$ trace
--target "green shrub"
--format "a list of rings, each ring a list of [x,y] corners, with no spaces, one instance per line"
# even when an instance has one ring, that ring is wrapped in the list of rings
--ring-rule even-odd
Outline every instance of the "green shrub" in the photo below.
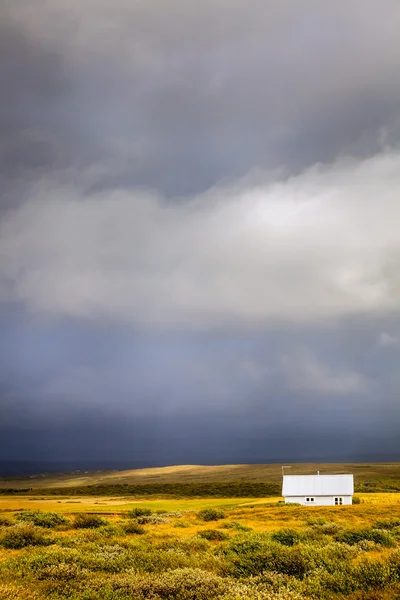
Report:
[[[167,524],[171,521],[169,519],[161,515],[155,514],[151,514],[151,515],[139,517],[137,518],[137,522],[142,525],[145,524],[151,524],[155,525],[160,524]]]
[[[223,532],[218,530],[214,530],[210,529],[211,530],[204,530],[199,532],[198,535],[202,538],[211,541],[221,541],[225,540],[229,538],[229,536]]]
[[[360,504],[361,502],[361,500],[359,496],[353,496],[352,499],[352,504]]]
[[[48,512],[37,510],[33,511],[23,511],[17,514],[16,520],[26,522],[30,522],[37,526],[48,528],[53,528],[68,523],[68,519],[62,515],[58,513],[54,512]]]
[[[225,513],[221,510],[213,508],[206,508],[201,510],[197,513],[197,517],[203,521],[207,522],[212,521],[214,521],[225,518]]]
[[[282,529],[278,531],[271,534],[271,539],[280,543],[286,546],[292,546],[300,542],[302,537],[299,533],[292,529]]]
[[[84,569],[75,563],[71,563],[59,562],[61,563],[52,564],[45,567],[38,571],[37,576],[39,580],[50,580],[58,582],[63,581],[77,581],[87,576],[91,572],[87,569]]]
[[[212,497],[225,498],[230,497],[265,498],[271,496],[279,496],[281,492],[281,484],[277,482],[252,482],[248,481],[230,482],[211,482],[196,482],[190,483],[184,482],[133,484],[126,485],[116,484],[104,484],[84,486],[48,488],[36,490],[35,493],[44,495],[71,496],[87,495],[94,496],[131,496],[138,497],[160,495],[174,497]],[[0,494],[12,492],[0,489]],[[22,490],[15,490],[17,494]],[[25,492],[32,491],[27,488]]]
[[[374,522],[374,528],[381,529],[392,530],[396,528],[400,527],[400,519],[392,518],[390,519],[382,520],[378,520]]]
[[[358,529],[349,529],[339,533],[335,537],[336,540],[350,545],[354,545],[364,540],[368,540],[374,542],[379,545],[387,547],[394,547],[394,542],[393,538],[388,531],[382,529],[364,528],[360,528]]]
[[[343,598],[342,594],[346,596],[354,590],[356,586],[350,569],[345,569],[339,568],[329,571],[322,567],[319,567],[311,572],[309,576],[303,580],[302,584],[304,593],[306,598],[310,597],[316,600],[327,600],[333,598],[337,598],[337,594],[340,594],[339,598]]]
[[[125,577],[125,579],[120,581],[120,586],[136,600],[148,599],[183,600],[207,600],[224,598],[224,594],[227,590],[227,583],[223,578],[211,573],[195,568],[184,568],[172,570],[158,575],[135,578]]]
[[[10,519],[6,517],[0,516],[0,527],[7,527],[12,525],[13,523]]]
[[[98,528],[108,523],[103,519],[97,515],[84,513],[80,513],[75,516],[73,524],[73,528]]]
[[[357,587],[364,590],[375,589],[380,589],[385,587],[389,583],[391,574],[389,565],[377,560],[373,560],[366,558],[361,561],[357,566],[355,572],[355,578],[357,583]]]
[[[47,537],[41,529],[39,529],[30,523],[21,523],[7,528],[0,536],[0,545],[9,549],[20,549],[29,546],[48,545],[53,542]]]
[[[340,526],[335,523],[325,523],[317,528],[316,528],[318,532],[319,532],[323,535],[336,535],[341,530]]]
[[[138,522],[134,520],[130,520],[123,524],[123,531],[127,534],[138,534],[140,535],[145,533],[145,528],[141,526]]]
[[[0,596],[1,600],[40,600],[44,597],[35,591],[31,591],[25,586],[20,586],[13,583],[0,583]]]
[[[177,528],[187,528],[191,526],[191,523],[187,521],[178,520],[174,522],[173,526]]]
[[[315,562],[313,558],[312,551],[301,544],[292,547],[288,547],[274,541],[262,534],[248,534],[244,536],[236,536],[229,541],[222,551],[227,563],[227,567],[229,572],[236,577],[245,577],[262,574],[265,571],[275,571],[279,573],[293,576],[301,579],[309,571],[315,567]]]
[[[148,508],[136,507],[127,513],[130,518],[135,518],[144,516],[148,516],[152,514],[152,510]]]
[[[395,581],[399,581],[400,583],[400,550],[396,548],[390,555],[388,561],[388,565],[391,571],[391,575],[393,580]]]

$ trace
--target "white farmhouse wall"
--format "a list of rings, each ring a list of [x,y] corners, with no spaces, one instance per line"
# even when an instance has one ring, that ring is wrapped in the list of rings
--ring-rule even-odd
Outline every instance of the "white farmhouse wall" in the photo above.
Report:
[[[335,498],[341,498],[341,504],[338,500],[338,505],[348,505],[352,504],[352,496],[354,492],[354,478],[352,474],[320,475],[283,475],[282,495],[285,499],[285,503],[291,502],[300,504],[304,506],[336,506]],[[313,503],[306,498],[314,498]]]
[[[302,496],[285,496],[285,503],[291,502],[300,504],[306,506],[335,506],[335,496],[318,496],[314,496],[314,502],[307,502],[306,497]],[[350,495],[348,496],[336,496],[342,498],[342,505],[352,505],[352,496]]]

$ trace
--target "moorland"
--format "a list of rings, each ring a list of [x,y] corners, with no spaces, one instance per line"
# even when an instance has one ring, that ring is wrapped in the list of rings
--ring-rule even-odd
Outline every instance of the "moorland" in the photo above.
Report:
[[[400,465],[384,463],[367,465],[294,465],[291,472],[354,472],[356,487],[356,505],[335,507],[307,507],[283,505],[280,496],[281,468],[277,465],[236,465],[216,467],[191,466],[118,472],[79,473],[4,479],[0,482],[0,598],[7,600],[69,599],[74,600],[206,600],[218,599],[299,600],[303,599],[352,600],[397,600],[400,595]],[[268,488],[269,494],[261,495]]]

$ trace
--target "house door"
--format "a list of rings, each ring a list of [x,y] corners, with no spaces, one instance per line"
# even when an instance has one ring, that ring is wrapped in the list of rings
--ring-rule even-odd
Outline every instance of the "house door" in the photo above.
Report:
[[[342,505],[343,503],[343,498],[341,497],[335,497],[334,500],[335,505]]]

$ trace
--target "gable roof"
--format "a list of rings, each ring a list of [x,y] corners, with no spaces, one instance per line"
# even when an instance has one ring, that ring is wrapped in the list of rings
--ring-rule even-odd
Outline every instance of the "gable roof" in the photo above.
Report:
[[[282,496],[323,496],[346,495],[353,495],[354,491],[354,482],[353,475],[283,475]]]

